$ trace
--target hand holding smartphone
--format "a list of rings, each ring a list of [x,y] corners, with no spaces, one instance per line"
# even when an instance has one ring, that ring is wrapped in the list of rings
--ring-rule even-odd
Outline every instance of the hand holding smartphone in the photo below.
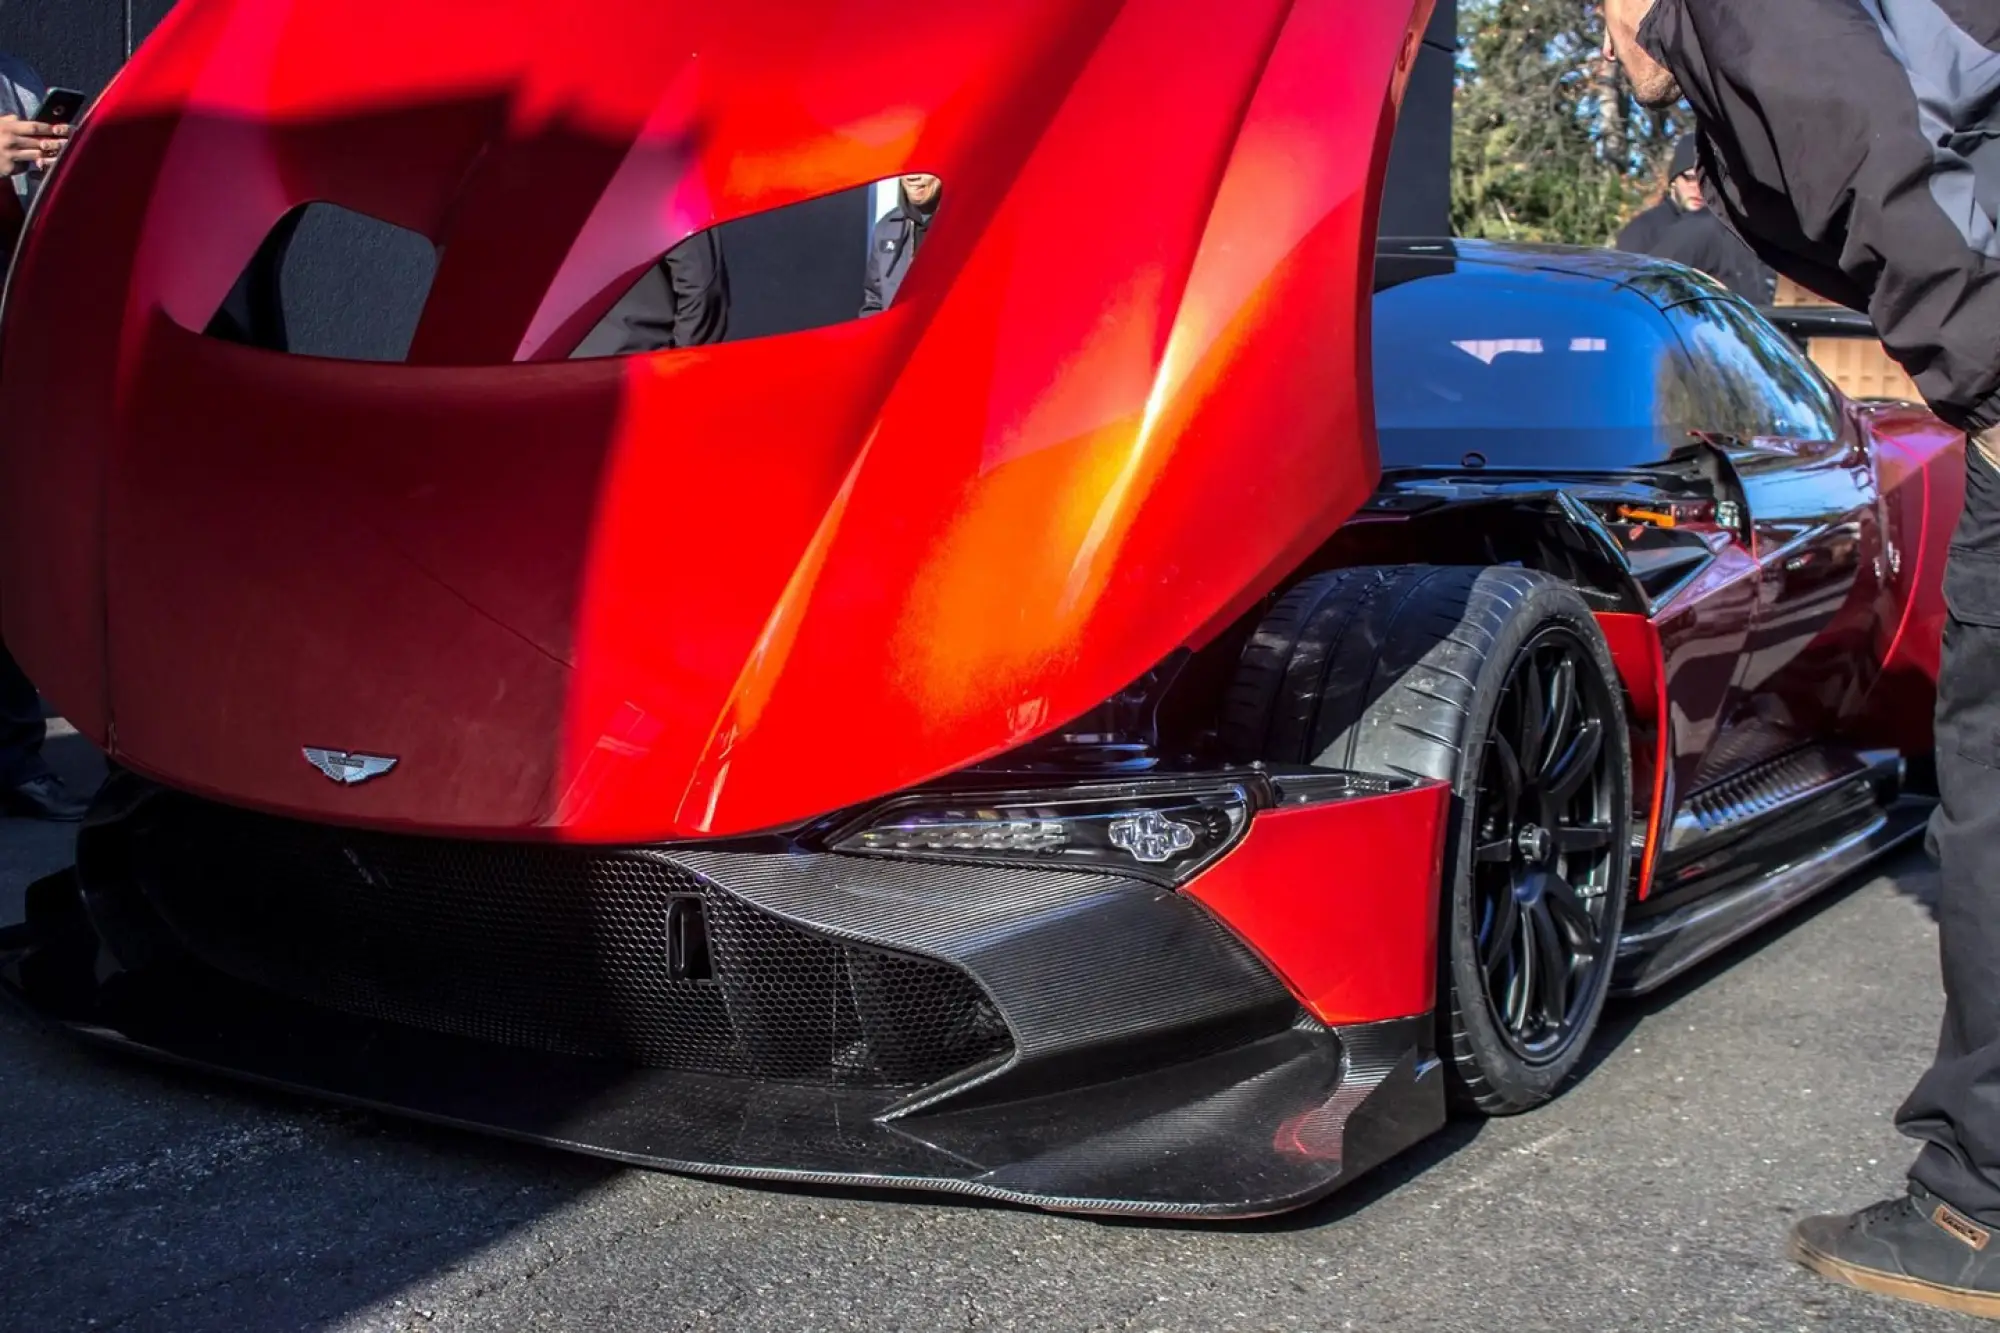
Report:
[[[72,125],[87,103],[87,95],[77,90],[62,88],[51,88],[34,120],[40,123],[58,127]]]
[[[57,160],[64,150],[73,125],[87,103],[87,95],[77,90],[57,87],[50,89],[32,123],[38,126],[47,126],[53,136],[41,140],[38,158],[31,163],[32,170],[45,170]]]

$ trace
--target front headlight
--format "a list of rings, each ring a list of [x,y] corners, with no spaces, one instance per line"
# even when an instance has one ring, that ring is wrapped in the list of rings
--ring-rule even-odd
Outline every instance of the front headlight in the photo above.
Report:
[[[1119,788],[1075,788],[1058,792],[951,793],[915,795],[875,809],[829,840],[831,850],[850,854],[952,862],[994,862],[1117,873],[1174,886],[1187,881],[1232,847],[1246,831],[1257,799],[1247,784],[1223,781],[1175,789]]]

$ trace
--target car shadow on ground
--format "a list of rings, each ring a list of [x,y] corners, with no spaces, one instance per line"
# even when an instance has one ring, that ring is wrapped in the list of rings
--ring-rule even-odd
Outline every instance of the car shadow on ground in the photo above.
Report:
[[[249,1085],[88,1046],[8,1009],[0,1010],[0,1065],[10,1100],[9,1149],[41,1171],[0,1188],[0,1265],[11,1274],[0,1327],[315,1328],[380,1309],[430,1280],[475,1263],[482,1253],[611,1184],[623,1169],[612,1163],[531,1148]]]
[[[1589,1077],[1645,1021],[1669,1009],[1738,966],[1752,961],[1777,941],[1803,929],[1865,887],[1886,878],[1903,894],[1919,902],[1935,918],[1936,870],[1919,846],[1907,846],[1874,863],[1856,870],[1776,920],[1747,935],[1650,994],[1612,1002],[1575,1076],[1576,1082]]]

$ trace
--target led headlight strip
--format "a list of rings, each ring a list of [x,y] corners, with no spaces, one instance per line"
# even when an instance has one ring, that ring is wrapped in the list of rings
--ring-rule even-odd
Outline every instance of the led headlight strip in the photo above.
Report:
[[[1095,870],[1177,886],[1194,877],[1235,845],[1246,832],[1259,809],[1382,793],[1398,784],[1364,775],[1326,772],[1279,778],[1257,769],[1224,775],[1190,775],[1143,782],[1098,784],[1046,790],[963,789],[913,793],[878,806],[834,830],[824,843],[832,851],[855,855],[963,863],[1003,863],[1051,869]]]

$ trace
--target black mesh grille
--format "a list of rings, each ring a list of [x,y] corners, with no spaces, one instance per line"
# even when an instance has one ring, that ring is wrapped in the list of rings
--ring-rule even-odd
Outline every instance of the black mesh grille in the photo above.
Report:
[[[204,962],[232,976],[327,1008],[503,1044],[685,1070],[810,1084],[887,1087],[918,1086],[1010,1049],[1007,1028],[971,978],[944,963],[837,942],[770,916],[666,859],[643,853],[406,838],[295,823],[167,797],[133,820],[130,845],[133,876],[177,937]],[[697,899],[706,935],[705,973],[676,977],[669,966],[669,915]]]

